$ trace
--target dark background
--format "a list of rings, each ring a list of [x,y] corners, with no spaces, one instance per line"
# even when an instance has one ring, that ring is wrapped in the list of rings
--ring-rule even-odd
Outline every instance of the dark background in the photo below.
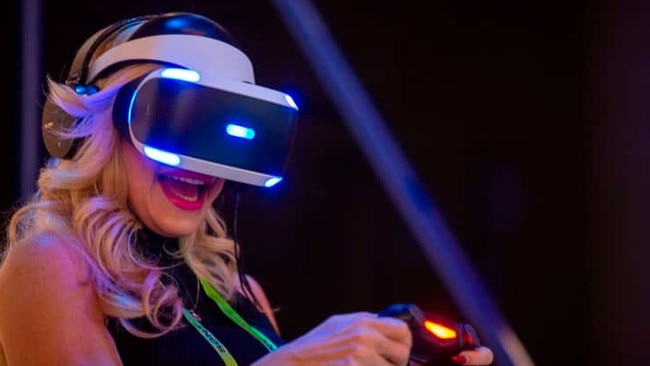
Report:
[[[314,3],[432,199],[498,307],[537,365],[647,365],[645,338],[649,331],[648,241],[648,133],[650,69],[650,5],[643,1],[417,1],[321,0]],[[316,325],[332,313],[364,310],[377,311],[392,303],[413,302],[426,309],[461,320],[468,319],[426,257],[340,115],[272,2],[245,0],[197,2],[132,0],[96,1],[63,0],[42,2],[39,9],[22,9],[29,2],[12,2],[10,26],[11,60],[9,97],[12,114],[6,115],[1,131],[8,178],[0,203],[8,210],[20,198],[25,186],[18,173],[29,164],[24,155],[25,109],[38,110],[41,100],[25,97],[28,60],[39,60],[38,87],[46,74],[63,75],[77,48],[92,32],[123,17],[173,10],[196,11],[219,21],[238,37],[256,67],[257,83],[292,93],[302,110],[295,149],[285,181],[277,188],[248,190],[242,198],[237,224],[247,269],[263,284],[277,312],[285,337],[290,340]],[[36,40],[21,28],[25,14],[43,18],[39,52],[22,52],[21,44]],[[42,141],[30,140],[39,149]]]

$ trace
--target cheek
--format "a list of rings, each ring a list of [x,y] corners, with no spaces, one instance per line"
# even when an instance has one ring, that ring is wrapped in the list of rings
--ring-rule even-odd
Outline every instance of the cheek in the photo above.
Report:
[[[145,192],[149,192],[153,188],[155,181],[155,172],[156,164],[141,154],[128,142],[122,142],[122,153],[125,172],[127,178],[129,193],[129,201],[133,204],[144,201],[145,196]]]
[[[208,193],[207,202],[212,203],[222,191],[225,183],[224,179],[219,178],[215,184],[214,188]]]

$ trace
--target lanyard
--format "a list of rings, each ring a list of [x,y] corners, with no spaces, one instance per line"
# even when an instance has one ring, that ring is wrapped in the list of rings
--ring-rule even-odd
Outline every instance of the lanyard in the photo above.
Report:
[[[224,362],[226,366],[237,366],[237,363],[231,354],[223,344],[207,329],[186,309],[183,309],[183,314],[188,321],[211,345],[217,352]]]
[[[225,301],[215,289],[211,286],[207,280],[203,279],[198,279],[207,295],[215,302],[224,314],[225,314],[238,325],[259,341],[266,347],[268,351],[274,351],[278,347],[260,331],[246,322],[230,305],[227,301]]]
[[[246,322],[230,305],[228,302],[224,300],[218,292],[204,279],[199,280],[206,294],[215,302],[222,312],[266,347],[270,351],[277,349],[277,346],[260,331]],[[226,366],[237,366],[237,362],[223,344],[190,313],[187,309],[183,309],[183,315],[187,320],[210,344],[216,351],[222,359]]]

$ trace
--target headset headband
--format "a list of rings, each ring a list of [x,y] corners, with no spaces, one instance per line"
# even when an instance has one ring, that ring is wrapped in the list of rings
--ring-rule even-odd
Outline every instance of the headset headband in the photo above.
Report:
[[[209,70],[229,79],[251,83],[255,83],[252,62],[241,50],[225,42],[212,38],[187,34],[163,34],[127,41],[108,50],[94,60],[88,71],[88,79],[93,80],[105,70],[112,66],[123,62],[134,61],[149,61],[169,63],[181,67],[204,72]]]
[[[94,80],[94,77],[89,77],[89,66],[97,49],[110,37],[118,33],[129,26],[146,21],[155,17],[154,14],[126,19],[108,26],[97,32],[85,42],[76,54],[65,81],[69,85],[84,85]]]
[[[169,66],[152,72],[125,85],[120,89],[113,105],[113,124],[123,136],[131,141],[142,154],[162,163],[243,183],[262,186],[271,186],[281,180],[292,145],[298,108],[290,96],[279,91],[256,85],[252,63],[231,34],[217,23],[200,15],[189,13],[167,13],[126,19],[99,30],[85,42],[76,54],[65,82],[80,94],[89,95],[99,91],[94,82],[129,64],[151,62]],[[62,137],[59,133],[74,127],[77,119],[48,99],[44,106],[42,124],[44,143],[52,156],[65,159],[72,158],[83,138],[71,139]],[[177,76],[171,78],[171,71],[196,76],[187,79]]]

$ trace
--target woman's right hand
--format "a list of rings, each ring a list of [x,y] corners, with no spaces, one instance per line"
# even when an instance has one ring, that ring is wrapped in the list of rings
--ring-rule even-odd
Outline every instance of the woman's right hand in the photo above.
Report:
[[[284,345],[257,361],[253,366],[276,365],[296,366],[301,365],[366,365],[371,366],[394,365],[404,366],[408,364],[412,343],[412,336],[407,324],[401,320],[389,317],[379,317],[375,314],[363,312],[332,316],[312,330],[295,340]]]

